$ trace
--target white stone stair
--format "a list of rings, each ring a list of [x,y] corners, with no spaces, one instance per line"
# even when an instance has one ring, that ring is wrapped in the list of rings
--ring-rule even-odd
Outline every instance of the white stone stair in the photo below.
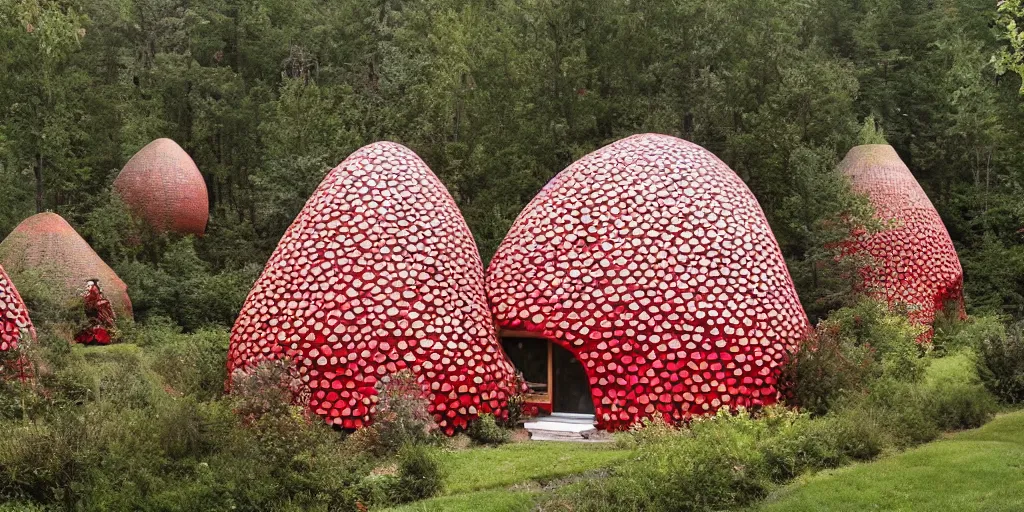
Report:
[[[608,441],[607,436],[599,436],[594,424],[594,415],[562,413],[556,413],[524,424],[524,428],[530,433],[530,439],[538,441],[596,442]]]

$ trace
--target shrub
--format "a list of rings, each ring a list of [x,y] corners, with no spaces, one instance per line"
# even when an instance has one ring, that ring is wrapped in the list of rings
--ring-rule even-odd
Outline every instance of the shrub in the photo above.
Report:
[[[399,452],[399,460],[398,477],[400,491],[394,494],[394,503],[400,503],[424,499],[438,494],[442,486],[442,477],[439,464],[429,449],[421,445],[407,445]]]
[[[200,399],[212,399],[222,394],[227,375],[225,362],[229,343],[229,334],[226,330],[214,329],[202,329],[190,335],[178,334],[152,347],[148,352],[153,370],[162,377],[163,382],[170,392],[179,394],[190,395]]]
[[[612,477],[599,481],[586,481],[567,490],[569,504],[560,504],[577,511],[620,510],[653,510],[708,511],[750,503],[764,496],[771,485],[771,478],[765,470],[765,456],[757,448],[758,434],[764,432],[764,428],[744,413],[734,416],[722,409],[715,418],[694,420],[688,429],[664,429],[656,421],[647,427],[658,433],[639,442],[638,458],[615,469]]]
[[[291,365],[286,360],[262,361],[255,369],[247,371],[236,370],[231,379],[231,401],[235,412],[248,424],[254,423],[266,416],[273,417],[286,417],[292,413],[293,401],[298,385],[290,371]]]
[[[368,475],[360,484],[357,493],[361,506],[360,510],[366,510],[368,506],[385,507],[419,500],[431,497],[439,493],[442,487],[442,478],[441,469],[432,451],[425,446],[409,444],[403,447],[397,454],[397,464],[393,466],[384,466],[383,471]]]
[[[1018,323],[1010,328],[1005,335],[993,335],[982,338],[979,343],[977,367],[978,373],[985,387],[999,399],[1007,404],[1015,404],[1024,403],[1024,324]]]
[[[763,497],[773,486],[812,471],[840,466],[854,460],[867,461],[887,451],[909,447],[935,439],[941,430],[980,426],[995,412],[992,399],[979,382],[968,354],[960,353],[938,360],[929,368],[930,360],[921,361],[913,333],[887,318],[888,314],[872,319],[869,315],[840,317],[826,323],[832,330],[826,342],[833,351],[827,359],[819,350],[810,354],[819,369],[834,382],[841,382],[839,372],[851,362],[843,358],[851,353],[866,356],[863,373],[857,376],[851,391],[828,396],[828,414],[816,416],[778,406],[763,408],[754,417],[741,410],[733,414],[724,409],[712,418],[698,418],[678,428],[652,419],[616,437],[621,446],[635,449],[638,455],[618,466],[607,479],[577,483],[559,490],[542,508],[588,511],[634,510],[657,511],[706,511],[741,508]],[[901,368],[886,367],[886,358],[891,356]],[[875,339],[885,333],[902,337],[897,340]]]
[[[67,493],[72,489],[72,485],[96,460],[84,449],[83,422],[79,417],[62,417],[63,422],[43,424],[10,422],[0,425],[4,435],[0,437],[0,490],[0,501],[21,500],[40,503],[59,503],[67,498]]]
[[[499,445],[511,441],[511,431],[499,425],[494,416],[490,414],[481,414],[476,420],[471,423],[466,433],[475,443],[483,445]]]
[[[995,397],[985,389],[977,372],[976,354],[972,351],[962,350],[933,362],[924,386],[927,396],[927,409],[941,430],[953,430],[979,427],[991,419],[997,409]]]
[[[168,243],[161,253],[146,261],[131,260],[115,265],[115,269],[133,292],[133,303],[136,318],[144,321],[157,316],[169,318],[188,331],[210,326],[229,327],[233,322],[261,268],[254,265],[233,269],[214,270],[196,254],[194,238],[186,237]]]
[[[846,394],[863,392],[869,382],[881,372],[873,352],[869,347],[859,346],[841,334],[838,326],[825,324],[818,326],[813,334],[792,354],[783,372],[783,393],[790,403],[816,415],[824,415],[832,408],[834,403]]]
[[[162,395],[158,379],[144,362],[141,350],[136,346],[124,344],[117,344],[104,347],[96,347],[84,352],[83,357],[89,368],[89,373],[92,378],[91,395],[94,400],[102,401],[118,408],[143,408],[153,405]]]
[[[507,409],[508,413],[506,418],[500,421],[501,425],[507,428],[514,428],[518,427],[524,416],[524,411],[525,397],[521,394],[517,393],[508,398]],[[517,388],[522,387],[518,384],[522,382],[520,373],[517,373]]]
[[[817,415],[824,415],[839,401],[848,396],[865,394],[873,381],[884,376],[901,381],[911,382],[919,380],[928,364],[916,340],[920,330],[910,325],[904,317],[888,310],[884,304],[866,300],[853,307],[837,310],[830,318],[819,323],[814,332],[790,357],[782,376],[782,391],[791,403]]]
[[[964,384],[960,383],[945,387],[938,387],[931,390],[928,397],[927,406],[935,423],[939,429],[945,431],[976,428],[981,426],[991,420],[997,409],[997,405],[993,396],[980,385]]]
[[[902,449],[933,440],[941,433],[927,409],[928,398],[921,386],[888,378],[883,378],[873,384],[869,393],[865,396],[849,405],[852,414],[872,418],[879,431],[885,436],[884,445]]]
[[[882,453],[886,446],[887,439],[884,432],[884,425],[877,419],[877,412],[867,408],[853,408],[822,418],[815,426],[825,432],[829,432],[836,444],[835,448],[843,457],[857,461],[865,461],[873,459]]]
[[[49,272],[38,269],[23,269],[17,273],[15,284],[30,313],[31,318],[37,329],[41,330],[49,324],[63,324],[73,329],[85,323],[84,307],[81,299],[70,298],[53,285],[53,281],[45,277],[46,273],[55,272],[58,276],[60,271],[50,270]]]
[[[380,457],[395,453],[406,445],[433,443],[436,439],[437,426],[428,410],[428,402],[415,376],[409,370],[403,370],[383,378],[377,383],[378,402],[373,424],[357,431],[350,437],[350,442],[360,450],[364,450]]]
[[[644,418],[638,423],[634,425],[624,434],[618,434],[618,437],[632,441],[625,444],[633,447],[653,444],[667,439],[679,433],[679,429],[675,426],[667,422],[661,415],[648,418]]]
[[[987,340],[1000,339],[1006,336],[1006,328],[1002,320],[995,316],[978,316],[972,317],[967,321],[960,321],[947,315],[937,317],[935,327],[935,334],[933,338],[933,350],[936,355],[942,356],[964,350],[976,351]]]

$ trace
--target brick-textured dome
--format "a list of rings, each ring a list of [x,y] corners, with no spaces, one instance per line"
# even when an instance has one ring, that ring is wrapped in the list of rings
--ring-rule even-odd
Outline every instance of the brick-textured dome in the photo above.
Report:
[[[660,415],[674,422],[721,408],[770,404],[778,401],[777,378],[787,353],[806,335],[809,326],[779,248],[759,204],[742,180],[712,153],[690,142],[664,135],[644,134],[621,140],[581,158],[552,179],[518,217],[488,267],[487,292],[500,328],[538,333],[574,353],[588,376],[598,426],[611,430],[624,428],[644,418]]]
[[[20,295],[4,269],[0,266],[0,351],[15,350],[22,339],[33,340],[37,337],[29,316],[28,311]],[[14,364],[23,368],[23,362],[19,361]]]
[[[931,328],[936,312],[943,309],[946,303],[952,303],[960,316],[964,316],[963,295],[963,271],[948,232],[933,205],[910,171],[890,145],[863,145],[852,148],[839,167],[850,179],[854,190],[867,196],[875,209],[877,218],[884,223],[882,231],[870,235],[860,234],[847,246],[850,253],[871,256],[874,265],[861,269],[864,287],[891,305],[904,304],[911,307],[910,320],[929,328],[920,338],[925,341],[931,340]]]
[[[248,297],[231,334],[228,370],[248,369],[267,359],[290,358],[305,388],[309,408],[334,425],[355,429],[370,423],[376,411],[376,385],[382,377],[409,368],[429,397],[430,409],[440,427],[450,434],[484,411],[505,416],[514,373],[498,343],[485,297],[483,269],[472,235],[451,196],[440,181],[414,152],[398,144],[382,141],[359,149],[328,174],[284,235]]]
[[[0,244],[0,263],[9,272],[14,283],[18,283],[19,275],[25,272],[34,272],[36,276],[47,281],[68,304],[81,303],[87,279],[96,278],[118,315],[132,316],[132,309],[126,285],[106,263],[100,258],[86,241],[59,214],[46,212],[34,215],[21,222]]]
[[[114,182],[114,188],[133,212],[140,216],[155,230],[184,234],[202,235],[206,229],[209,213],[207,189],[202,175],[189,155],[173,140],[162,138],[150,143],[135,154],[124,167]]]

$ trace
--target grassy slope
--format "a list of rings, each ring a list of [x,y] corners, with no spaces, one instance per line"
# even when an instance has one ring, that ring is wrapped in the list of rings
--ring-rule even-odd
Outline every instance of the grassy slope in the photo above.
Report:
[[[609,466],[625,458],[631,453],[627,450],[617,450],[605,444],[541,442],[524,442],[493,448],[481,448],[444,452],[441,456],[441,464],[445,471],[445,496],[408,505],[390,510],[396,511],[509,511],[530,510],[534,493],[527,490],[505,490],[512,485],[546,481]]]
[[[820,473],[783,489],[758,509],[764,511],[851,511],[874,510],[909,511],[1024,511],[1024,410],[1000,416],[982,428],[953,435],[948,438],[879,461]]]

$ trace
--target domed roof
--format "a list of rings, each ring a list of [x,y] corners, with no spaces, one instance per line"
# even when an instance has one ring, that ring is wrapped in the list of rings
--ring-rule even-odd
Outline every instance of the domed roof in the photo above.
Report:
[[[515,373],[498,344],[485,296],[483,269],[472,235],[451,196],[418,155],[397,143],[379,142],[359,149],[328,174],[285,233],[246,300],[231,335],[228,370],[249,369],[268,359],[290,359],[308,394],[308,407],[332,424],[355,429],[370,423],[376,411],[377,393],[374,387],[383,376],[409,368],[427,395],[436,421],[449,434],[484,411],[504,416]]]
[[[690,142],[664,135],[644,134],[620,140],[581,158],[552,179],[519,215],[488,267],[487,292],[498,324],[502,329],[535,331],[572,352],[587,372],[599,427],[615,430],[658,415],[674,422],[721,408],[770,404],[778,400],[777,379],[788,350],[793,349],[810,329],[781,253],[758,202],[740,178],[712,153]]]
[[[140,216],[155,230],[186,234],[202,235],[205,231],[209,215],[208,196],[204,179],[190,156],[173,140],[162,138],[150,143],[136,153],[127,163],[114,181],[114,188],[133,212]]]
[[[4,351],[17,348],[19,341],[24,337],[31,340],[35,339],[36,334],[27,309],[20,295],[4,269],[0,266],[0,351]]]
[[[948,302],[953,303],[959,314],[963,316],[963,271],[951,239],[938,213],[917,181],[892,147],[888,145],[862,145],[851,149],[840,165],[841,171],[850,178],[854,190],[867,196],[875,209],[877,218],[886,224],[879,233],[860,235],[848,245],[849,253],[871,255],[874,264],[861,270],[865,286],[891,305],[904,304],[913,308],[909,315],[910,321],[929,327],[922,337],[923,342],[929,340],[936,311],[942,310]]]
[[[0,262],[10,273],[12,280],[16,283],[23,272],[36,272],[39,278],[48,280],[68,302],[80,301],[87,280],[97,278],[105,295],[118,315],[132,316],[132,309],[126,285],[106,263],[100,258],[86,241],[57,213],[45,212],[31,216],[20,223],[0,244]]]

